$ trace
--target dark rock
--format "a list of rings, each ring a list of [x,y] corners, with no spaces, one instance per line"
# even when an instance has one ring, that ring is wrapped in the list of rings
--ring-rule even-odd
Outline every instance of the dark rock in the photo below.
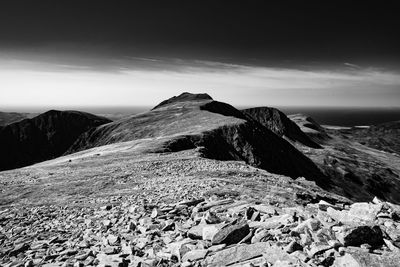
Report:
[[[362,244],[369,244],[374,247],[379,246],[383,244],[383,236],[380,227],[376,226],[358,226],[354,227],[345,228],[342,232],[337,235],[339,241],[343,243],[344,246],[358,246]]]
[[[14,247],[9,253],[10,256],[17,256],[18,254],[23,252],[27,250],[30,246],[28,244],[24,243],[20,244],[19,244]]]
[[[214,236],[212,240],[212,245],[223,244],[231,245],[229,244],[235,244],[239,242],[250,233],[250,229],[248,224],[244,222],[243,223],[239,223],[235,225],[229,225],[219,230]]]
[[[293,241],[291,242],[285,247],[285,251],[290,254],[291,253],[292,253],[298,250],[302,251],[303,249],[303,248],[299,243],[298,245],[297,241]]]

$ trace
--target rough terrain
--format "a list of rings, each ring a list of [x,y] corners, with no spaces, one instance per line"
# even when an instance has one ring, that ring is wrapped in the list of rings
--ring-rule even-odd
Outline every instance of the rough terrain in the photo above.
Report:
[[[124,199],[120,197],[98,199],[93,206],[41,206],[4,209],[0,213],[0,264],[7,266],[206,266],[391,266],[396,267],[400,261],[400,206],[390,204],[375,198],[372,203],[355,203],[349,206],[342,202],[327,202],[322,200],[302,206],[287,207],[257,200],[245,195],[227,197],[220,194],[212,194],[204,198],[198,197],[169,203],[161,201],[156,197]]]

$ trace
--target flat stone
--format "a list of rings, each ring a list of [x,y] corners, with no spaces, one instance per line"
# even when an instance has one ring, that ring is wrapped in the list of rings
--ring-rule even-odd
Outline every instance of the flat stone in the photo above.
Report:
[[[128,261],[118,255],[107,255],[103,253],[99,253],[96,257],[96,258],[98,261],[98,267],[127,267],[129,263]]]
[[[272,236],[267,229],[259,228],[255,231],[255,232],[251,240],[251,244],[252,243],[262,242],[268,240],[273,237]]]
[[[118,253],[119,249],[117,246],[105,246],[107,247],[103,248],[103,252],[108,255],[113,254],[114,254]]]
[[[111,227],[111,220],[105,219],[107,220],[103,220],[103,222],[102,222],[105,227],[107,228]]]
[[[355,203],[350,206],[350,209],[348,215],[351,217],[359,219],[365,221],[372,222],[376,219],[377,215],[381,210],[382,208],[382,204],[372,204],[364,202],[360,203]]]
[[[226,244],[222,244],[218,245],[215,245],[208,248],[208,251],[212,252],[216,252],[221,250],[225,248],[226,246]]]
[[[316,230],[320,229],[321,225],[320,221],[319,220],[310,218],[300,223],[299,225],[292,229],[293,232],[302,233],[304,233],[306,228],[307,228],[312,231],[316,231]]]
[[[288,224],[294,221],[293,216],[289,215],[290,214],[287,214],[279,216],[274,216],[270,218],[264,219],[265,220],[260,222],[256,221],[249,222],[249,227],[252,228],[260,228],[271,229],[279,227],[279,226]]]
[[[400,242],[400,229],[393,227],[386,227],[385,231],[392,241],[396,242]]]
[[[246,267],[263,266],[267,266],[266,260],[264,256],[261,256],[256,258],[244,261],[237,264],[230,265],[230,267]]]
[[[323,211],[327,211],[328,206],[329,207],[334,208],[334,206],[330,203],[323,200],[320,200],[318,204],[318,208]]]
[[[238,223],[240,224],[233,225],[229,225],[224,227],[217,232],[212,239],[212,244],[215,245],[223,243],[228,245],[233,244],[235,244],[239,242],[250,233],[250,229],[248,224],[246,223]]]
[[[107,238],[108,244],[112,246],[113,246],[119,243],[119,237],[115,235],[110,234]]]
[[[170,253],[175,256],[179,259],[181,259],[181,250],[182,246],[186,245],[187,244],[192,244],[196,241],[194,241],[188,238],[186,238],[186,239],[168,244],[167,243],[167,247]]]
[[[385,254],[381,255],[361,252],[355,252],[351,253],[346,253],[344,256],[336,258],[333,266],[336,267],[398,267],[400,262],[400,254],[393,254],[395,253]]]
[[[330,217],[336,221],[340,222],[347,221],[348,221],[347,216],[348,218],[348,211],[344,210],[337,210],[331,207],[327,207],[327,213]]]
[[[266,249],[271,246],[267,243],[255,243],[257,244],[245,245],[240,245],[236,246],[216,252],[215,254],[206,258],[206,266],[223,266],[231,264],[238,262],[242,262],[253,258],[262,256]]]
[[[268,205],[253,205],[252,208],[253,208],[260,212],[261,213],[269,214],[271,215],[275,215],[276,213],[276,208],[272,206]]]
[[[288,253],[290,253],[288,254],[295,252],[293,251],[301,250],[302,252],[303,248],[300,244],[296,243],[298,242],[294,240],[291,242],[286,246],[284,250]]]
[[[47,263],[40,266],[44,267],[59,267],[64,265],[64,262],[55,262],[53,263]]]
[[[86,240],[82,240],[84,241],[79,242],[77,246],[80,248],[86,248],[90,247],[90,243]]]
[[[59,254],[62,256],[63,255],[69,256],[74,255],[78,253],[78,251],[74,249],[68,249],[63,251]]]
[[[308,256],[312,258],[313,257],[317,254],[328,250],[332,248],[332,246],[328,244],[324,243],[312,243],[309,249],[306,249]]]
[[[226,225],[223,223],[221,224],[217,224],[205,225],[202,230],[202,238],[203,240],[207,240],[211,241],[221,228],[222,228]]]
[[[19,244],[14,247],[9,253],[10,256],[17,256],[18,254],[23,252],[29,249],[30,246],[28,244],[24,243],[20,244]]]
[[[15,261],[14,261],[7,265],[6,267],[24,267],[24,262],[22,261],[17,261],[19,260]]]
[[[217,224],[221,222],[221,220],[217,215],[216,213],[209,211],[207,211],[204,215],[204,219],[207,223],[208,224]]]
[[[278,260],[282,260],[291,259],[289,255],[280,248],[276,246],[272,246],[268,243],[264,242],[252,244],[246,245],[238,245],[218,252],[211,256],[207,257],[205,261],[206,265],[210,267],[215,266],[224,266],[229,265],[235,263],[241,263],[247,260],[259,257],[264,256],[268,262],[273,263]]]
[[[208,252],[208,250],[204,249],[196,249],[198,250],[194,250],[190,251],[183,255],[182,260],[182,262],[186,262],[189,261],[191,262],[203,259],[205,258]]]
[[[196,225],[189,229],[189,231],[187,233],[188,237],[192,239],[202,239],[203,237],[203,230],[207,225],[208,224],[201,223],[197,225]]]

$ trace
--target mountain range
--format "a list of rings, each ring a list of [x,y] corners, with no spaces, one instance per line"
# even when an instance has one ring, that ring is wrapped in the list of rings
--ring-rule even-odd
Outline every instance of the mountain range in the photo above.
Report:
[[[67,162],[72,162],[79,157],[83,165],[78,168],[90,168],[83,162],[94,153],[102,161],[102,155],[110,154],[117,158],[125,153],[132,152],[138,157],[151,157],[155,155],[174,155],[179,158],[180,153],[189,151],[197,157],[221,161],[239,161],[273,174],[286,176],[295,179],[302,177],[315,183],[321,192],[329,192],[354,200],[367,200],[376,196],[400,204],[400,162],[397,135],[400,123],[396,122],[364,128],[331,129],[321,126],[311,118],[301,114],[287,116],[276,108],[262,107],[239,110],[228,104],[216,101],[206,94],[184,93],[161,102],[150,111],[130,116],[114,121],[87,113],[75,111],[49,111],[30,119],[26,119],[0,127],[0,170],[9,170],[49,160],[40,164],[27,167],[34,169],[38,166],[51,165],[56,167]],[[11,171],[0,173],[0,177],[6,177],[16,171]]]

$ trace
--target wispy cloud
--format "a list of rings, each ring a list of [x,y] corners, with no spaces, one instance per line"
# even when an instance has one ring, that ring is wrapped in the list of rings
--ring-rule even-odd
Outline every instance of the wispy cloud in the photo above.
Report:
[[[81,106],[86,105],[153,105],[162,100],[183,91],[207,92],[216,99],[239,105],[263,105],[344,106],[400,106],[400,75],[398,71],[375,68],[364,68],[356,64],[346,63],[340,66],[330,66],[315,68],[274,67],[258,66],[199,60],[187,60],[176,58],[125,57],[100,59],[88,58],[77,59],[73,58],[15,58],[0,55],[0,86],[1,94],[0,105],[25,105],[32,104],[32,98],[39,105]]]
[[[361,66],[354,64],[346,62],[345,61],[344,65],[351,68],[356,69],[361,69]]]

